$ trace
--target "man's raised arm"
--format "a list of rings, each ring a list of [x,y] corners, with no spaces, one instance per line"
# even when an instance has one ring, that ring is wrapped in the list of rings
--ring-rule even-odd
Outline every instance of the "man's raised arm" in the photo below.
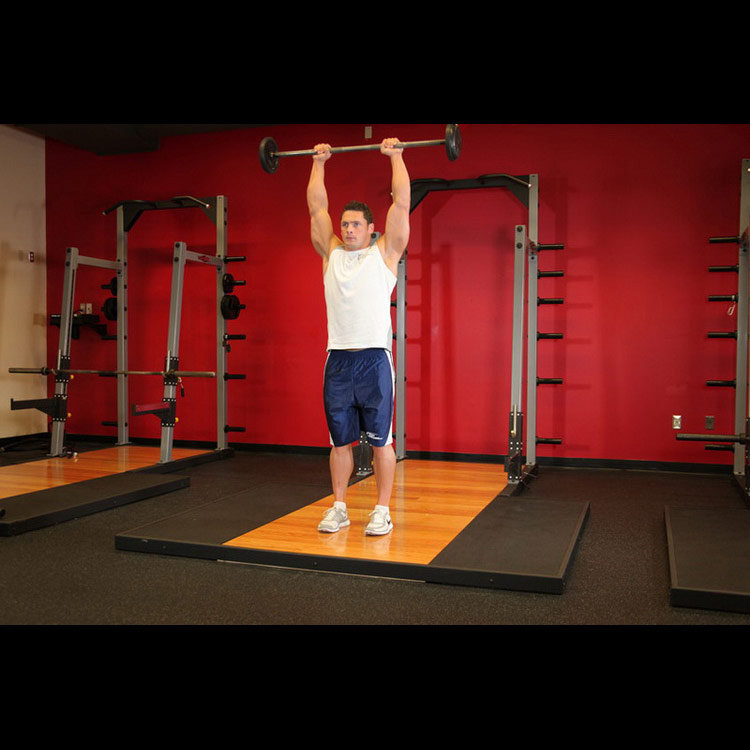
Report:
[[[313,163],[307,189],[307,200],[311,223],[311,240],[316,251],[326,262],[334,236],[333,226],[328,210],[328,198],[325,186],[325,162],[332,156],[329,144],[317,144],[313,150],[320,152],[313,157]]]
[[[395,274],[395,269],[408,243],[410,231],[409,214],[411,198],[411,191],[410,178],[403,157],[403,148],[394,148],[392,144],[399,143],[397,138],[383,140],[380,152],[390,157],[392,170],[392,181],[391,186],[392,204],[387,214],[383,239],[383,246],[386,262]]]

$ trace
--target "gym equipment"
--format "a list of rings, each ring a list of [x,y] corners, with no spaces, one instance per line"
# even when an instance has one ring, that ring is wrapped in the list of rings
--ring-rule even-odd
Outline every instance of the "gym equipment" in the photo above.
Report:
[[[708,338],[736,340],[735,379],[718,379],[706,381],[706,386],[734,388],[734,435],[723,435],[676,433],[677,441],[706,442],[705,450],[727,450],[733,452],[733,478],[746,500],[750,499],[750,460],[746,443],[750,425],[748,407],[748,319],[750,308],[750,159],[743,159],[741,164],[740,193],[740,226],[738,235],[710,237],[707,241],[711,244],[736,244],[738,248],[737,265],[710,266],[708,270],[713,273],[722,272],[736,273],[738,278],[737,293],[732,295],[709,295],[708,301],[730,301],[735,307],[736,331],[707,332]]]
[[[234,378],[244,378],[244,375],[231,375],[227,373],[226,319],[223,314],[223,298],[219,299],[223,289],[222,275],[227,258],[223,256],[226,246],[226,234],[221,230],[217,236],[217,254],[214,258],[188,250],[185,242],[174,242],[171,298],[165,370],[179,371],[179,347],[184,275],[187,261],[191,261],[215,266],[218,272],[216,285],[217,307],[217,329],[216,344],[218,368],[217,374],[217,450],[227,449],[227,434],[231,431],[244,431],[244,427],[230,427],[227,423],[227,380]],[[162,462],[170,460],[174,428],[177,420],[175,415],[178,377],[165,378],[162,405],[133,406],[132,415],[152,414],[161,420],[162,431]]]
[[[458,124],[447,124],[444,138],[439,140],[432,140],[405,142],[396,144],[397,148],[429,147],[430,146],[445,145],[447,155],[449,160],[454,161],[459,157],[462,145],[461,133]],[[317,152],[313,149],[290,151],[279,151],[275,140],[269,136],[261,141],[259,149],[259,157],[261,165],[267,173],[273,173],[277,171],[280,157],[299,156],[312,156]],[[331,153],[343,153],[355,151],[380,150],[381,143],[355,146],[331,147]]]
[[[521,590],[551,595],[563,595],[577,549],[575,541],[582,533],[588,514],[588,503],[527,497],[495,497],[476,515],[477,482],[498,488],[505,482],[493,464],[443,464],[433,461],[408,461],[398,482],[407,510],[412,497],[434,498],[428,513],[433,522],[425,525],[422,513],[406,513],[399,532],[411,540],[405,544],[393,544],[375,554],[331,554],[327,541],[314,534],[294,545],[289,542],[288,528],[300,516],[320,515],[311,505],[318,486],[321,498],[331,491],[324,478],[302,485],[293,479],[299,470],[298,458],[279,455],[272,461],[247,463],[248,490],[231,489],[211,503],[115,535],[116,550],[272,566],[282,569],[334,572],[493,589]],[[363,478],[348,489],[354,507],[376,494],[374,478]],[[457,517],[450,497],[455,494],[461,507],[461,517]],[[432,547],[421,563],[418,551],[423,545]],[[273,487],[272,502],[263,501],[269,482]],[[461,487],[456,489],[454,472],[459,470]],[[258,538],[266,533],[274,539],[270,544]]]
[[[246,283],[246,281],[239,281],[233,278],[233,274],[225,273],[222,278],[222,285],[223,291],[227,294],[231,294],[234,290],[234,286],[244,286]]]
[[[117,300],[115,297],[111,297],[106,299],[102,307],[102,311],[106,319],[110,321],[117,321]]]
[[[200,199],[189,196],[180,196],[164,201],[133,200],[120,202],[104,211],[104,215],[117,212],[117,251],[115,261],[83,256],[74,246],[66,249],[59,345],[56,364],[46,368],[14,368],[10,371],[55,374],[55,392],[52,398],[21,401],[11,400],[11,409],[37,408],[52,417],[52,432],[50,456],[64,456],[64,437],[70,376],[79,373],[88,373],[117,378],[117,445],[130,445],[129,428],[128,377],[132,375],[160,375],[165,380],[161,419],[162,425],[160,464],[171,461],[176,404],[176,390],[182,377],[212,377],[216,379],[217,403],[217,453],[227,451],[227,433],[245,429],[227,425],[227,381],[245,376],[227,374],[228,338],[245,339],[243,335],[228,335],[224,316],[221,311],[221,300],[224,293],[222,276],[228,263],[246,259],[227,256],[227,206],[225,196],[220,195]],[[136,371],[128,369],[128,289],[127,266],[128,234],[144,211],[200,208],[216,227],[216,256],[188,251],[185,243],[175,242],[167,351],[163,370]],[[104,302],[103,312],[108,319],[117,321],[117,368],[110,370],[76,370],[71,367],[70,346],[74,317],[73,302],[77,272],[80,264],[113,270],[117,275],[105,286],[114,296]],[[215,371],[188,371],[179,368],[178,349],[184,267],[187,261],[216,266],[216,348],[217,366]],[[156,413],[136,406],[132,414]]]
[[[670,601],[672,605],[750,613],[750,569],[746,563],[750,556],[750,484],[750,416],[748,412],[748,327],[750,271],[750,159],[743,159],[741,167],[739,235],[708,238],[710,244],[733,243],[738,245],[738,257],[736,266],[709,266],[709,272],[732,272],[738,275],[737,292],[732,295],[709,295],[708,301],[731,302],[730,312],[736,315],[736,331],[727,332],[710,332],[707,337],[735,340],[735,380],[708,380],[705,385],[734,388],[734,434],[676,433],[677,441],[705,442],[705,450],[733,452],[731,483],[741,496],[746,507],[742,509],[718,507],[665,507],[665,521],[670,571]]]
[[[72,322],[71,336],[73,340],[79,340],[82,327],[88,327],[95,331],[102,340],[114,340],[116,336],[109,333],[107,324],[100,321],[100,316],[96,314],[87,314],[76,310],[73,315]],[[59,327],[61,322],[61,314],[50,314],[49,319],[49,325]]]
[[[233,320],[238,318],[240,313],[246,306],[240,303],[239,299],[234,294],[225,294],[222,298],[220,306],[222,316],[227,320]]]
[[[537,471],[536,446],[540,444],[562,444],[562,439],[536,436],[536,386],[563,384],[563,378],[539,378],[537,374],[537,342],[546,339],[563,339],[563,333],[539,333],[537,325],[538,306],[545,304],[563,304],[562,298],[538,297],[538,278],[563,277],[564,271],[538,271],[538,254],[542,251],[565,249],[562,244],[539,244],[538,239],[538,175],[489,174],[473,179],[446,180],[430,178],[411,180],[411,212],[433,191],[494,188],[506,188],[528,209],[529,226],[515,226],[514,249],[514,287],[511,404],[509,419],[509,445],[506,465],[508,484],[502,494],[511,495],[519,493]],[[406,276],[407,250],[400,260],[397,271],[396,302],[396,354],[395,359],[396,375],[395,420],[394,444],[398,460],[405,458],[406,370]],[[526,355],[526,412],[522,405],[524,351]],[[524,292],[525,272],[528,266],[528,289]],[[524,340],[524,305],[527,317],[526,334]]]
[[[101,476],[5,498],[1,501],[5,506],[0,512],[0,538],[18,535],[124,505],[189,487],[190,477],[166,473],[134,470]],[[65,448],[59,456],[74,461],[83,458],[70,448]],[[65,467],[58,467],[62,473]]]
[[[102,289],[109,290],[111,294],[115,297],[117,296],[117,277],[113,277],[109,283],[101,286]]]

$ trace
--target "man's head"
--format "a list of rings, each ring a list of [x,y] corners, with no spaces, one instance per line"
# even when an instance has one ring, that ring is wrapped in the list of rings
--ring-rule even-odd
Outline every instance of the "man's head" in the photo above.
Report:
[[[365,248],[369,246],[374,228],[372,212],[366,204],[354,200],[345,205],[341,215],[341,237],[346,250],[356,250]]]

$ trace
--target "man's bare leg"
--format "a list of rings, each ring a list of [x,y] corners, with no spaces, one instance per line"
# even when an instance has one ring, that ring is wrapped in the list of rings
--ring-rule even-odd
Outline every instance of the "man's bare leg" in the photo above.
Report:
[[[346,495],[349,482],[354,468],[353,451],[351,445],[336,447],[335,445],[331,450],[329,461],[333,492],[335,501],[346,502]]]
[[[390,502],[395,477],[396,457],[392,444],[380,448],[373,446],[373,461],[376,483],[378,500],[374,510],[370,515],[371,520],[366,529],[366,535],[383,535],[389,533],[393,527],[389,512]]]
[[[324,518],[318,526],[318,530],[324,532],[336,532],[345,527],[349,526],[350,522],[346,510],[346,494],[350,477],[354,467],[352,445],[337,447],[332,447],[329,460],[330,469],[334,498],[334,504],[325,514]]]
[[[377,490],[378,500],[377,504],[385,507],[389,507],[394,482],[396,465],[396,457],[392,444],[382,447],[372,447],[373,453],[373,461]]]

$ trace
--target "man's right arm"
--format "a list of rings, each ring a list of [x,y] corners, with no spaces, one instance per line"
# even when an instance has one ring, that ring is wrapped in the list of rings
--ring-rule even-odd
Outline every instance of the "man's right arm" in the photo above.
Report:
[[[326,144],[317,144],[313,150],[322,152],[313,156],[313,163],[307,189],[307,200],[311,224],[311,240],[315,249],[325,262],[332,247],[336,244],[333,226],[328,210],[328,199],[325,184],[325,163],[331,156],[330,147]]]

